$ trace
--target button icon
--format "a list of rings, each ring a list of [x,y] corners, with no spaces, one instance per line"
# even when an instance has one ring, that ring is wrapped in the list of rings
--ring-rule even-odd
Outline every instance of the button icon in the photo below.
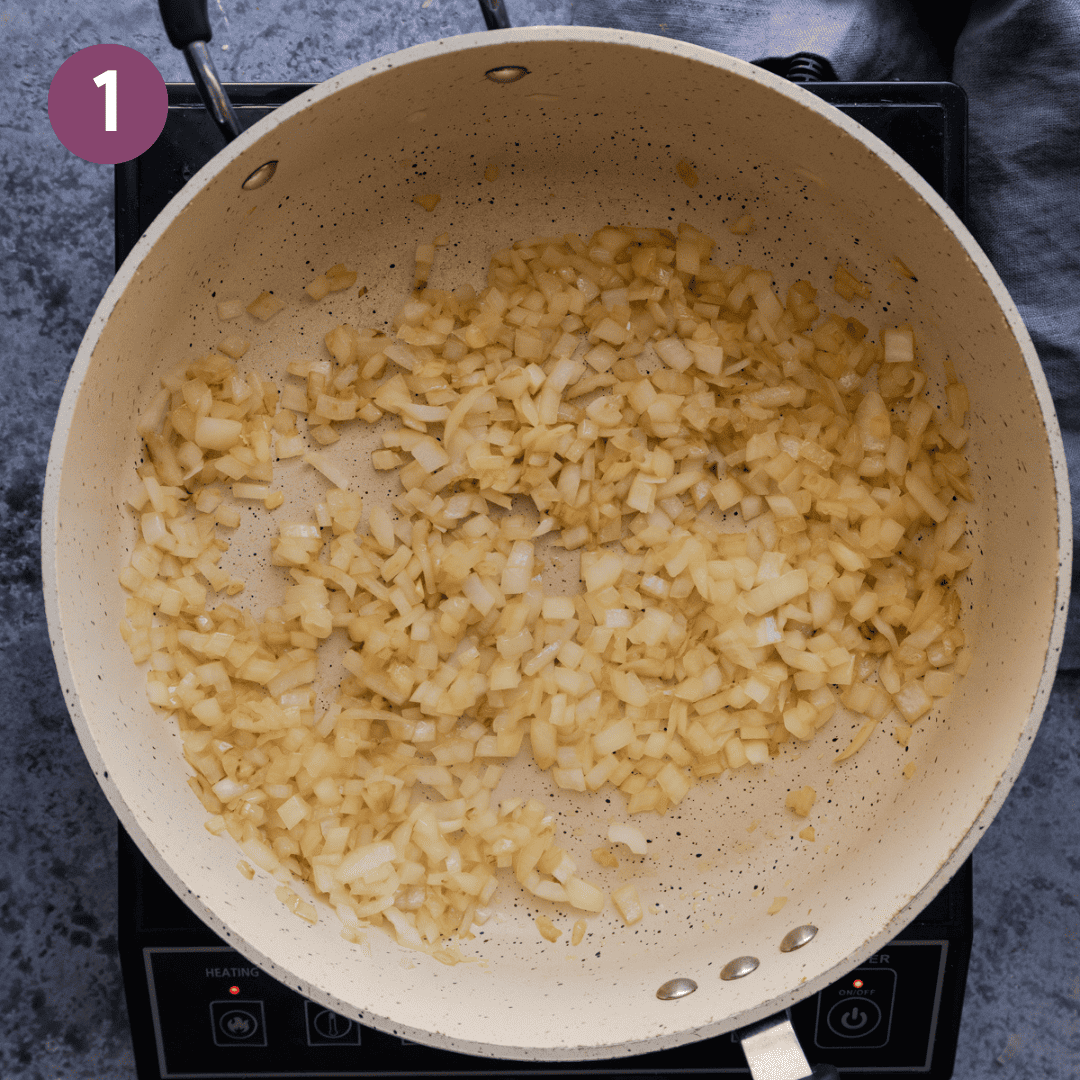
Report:
[[[344,1045],[357,1046],[361,1044],[361,1026],[351,1019],[306,1000],[305,1005],[305,1017],[307,1033],[307,1042],[309,1046]]]
[[[858,1009],[854,1005],[851,1010],[843,1012],[840,1017],[840,1025],[846,1029],[853,1031],[859,1031],[864,1028],[869,1022],[869,1014]]]
[[[329,1010],[324,1010],[317,1014],[313,1022],[313,1026],[319,1035],[330,1040],[337,1040],[342,1038],[349,1032],[353,1025],[351,1021]]]
[[[259,1000],[245,1001],[214,1001],[210,1003],[214,1043],[218,1046],[266,1046],[266,1030],[263,1002]]]
[[[858,997],[848,997],[836,1002],[827,1014],[826,1023],[833,1033],[844,1038],[857,1039],[872,1032],[881,1024],[882,1016],[880,1008],[870,999]]]

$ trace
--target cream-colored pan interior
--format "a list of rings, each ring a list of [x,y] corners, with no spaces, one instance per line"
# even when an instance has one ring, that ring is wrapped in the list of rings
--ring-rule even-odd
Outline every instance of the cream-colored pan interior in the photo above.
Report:
[[[1046,385],[1016,311],[982,252],[914,172],[854,124],[797,88],[736,60],[664,39],[605,31],[534,28],[458,38],[407,51],[348,72],[287,105],[227,149],[188,184],[127,261],[89,328],[61,406],[48,475],[43,539],[49,621],[61,680],[80,739],[108,798],[150,861],[194,911],[254,962],[311,998],[374,1026],[425,1043],[507,1058],[604,1058],[671,1046],[755,1020],[823,987],[890,939],[944,884],[1003,801],[1036,731],[1053,676],[1066,606],[1070,536],[1064,457]],[[433,284],[481,286],[490,251],[522,237],[623,223],[672,227],[685,220],[720,240],[715,259],[772,268],[780,290],[805,277],[872,328],[911,321],[934,380],[948,355],[972,392],[970,450],[978,496],[968,540],[977,556],[963,585],[964,619],[976,660],[955,694],[919,724],[907,756],[883,724],[860,754],[839,767],[829,763],[833,744],[791,748],[771,763],[701,784],[667,817],[639,820],[654,853],[631,867],[649,913],[630,929],[609,906],[579,946],[542,941],[533,920],[545,905],[524,898],[507,872],[498,913],[465,949],[478,960],[448,968],[373,931],[364,949],[346,944],[329,909],[312,928],[287,912],[263,873],[249,882],[236,871],[237,848],[206,833],[174,731],[146,704],[144,682],[118,632],[125,596],[116,579],[136,529],[125,503],[141,451],[134,424],[164,371],[220,340],[215,296],[249,300],[266,288],[294,302],[274,321],[249,327],[254,346],[242,362],[277,377],[289,357],[321,354],[323,333],[341,321],[383,327],[411,285],[416,243],[449,233],[434,265]],[[549,796],[581,861],[623,814],[622,799],[558,792],[532,765],[521,764],[505,779]],[[265,558],[273,517],[252,515],[229,556],[259,592],[279,580]],[[368,294],[342,293],[319,305],[302,302],[301,285],[338,260],[358,270]],[[358,430],[332,448],[369,499],[386,498],[387,483],[364,469],[369,445]],[[809,782],[818,790],[815,843],[801,841],[783,795]],[[831,293],[831,271],[841,259],[874,288],[871,300],[849,306]],[[286,507],[307,509],[322,480],[285,469]],[[657,987],[677,975],[696,980],[698,991],[678,1001],[657,1000]],[[737,982],[721,981],[720,968],[742,954],[760,958],[758,970]],[[820,930],[803,950],[781,953],[784,933],[806,922]],[[247,193],[240,182],[267,158],[280,161],[270,184]],[[530,73],[505,86],[484,78],[487,69],[522,64]],[[748,237],[732,237],[725,224],[748,211],[758,224]],[[593,868],[589,878],[612,887],[626,872]],[[690,188],[675,170],[686,157],[699,178]],[[898,255],[918,280],[900,279],[887,263]],[[412,197],[431,192],[442,198],[429,214]],[[854,726],[835,720],[832,734],[845,745]],[[778,895],[791,897],[779,915],[765,914]],[[918,765],[913,781],[899,775],[906,760]],[[494,183],[482,177],[489,162],[500,166]]]

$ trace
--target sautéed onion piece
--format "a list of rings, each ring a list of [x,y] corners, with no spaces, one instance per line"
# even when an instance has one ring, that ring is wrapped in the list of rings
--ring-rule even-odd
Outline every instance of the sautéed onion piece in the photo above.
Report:
[[[968,393],[946,360],[945,408],[931,405],[911,326],[885,327],[876,343],[858,319],[820,312],[811,283],[792,284],[782,302],[767,271],[711,262],[715,241],[684,224],[677,231],[604,227],[586,242],[574,235],[528,239],[495,253],[482,292],[427,287],[436,246],[420,245],[416,289],[395,318],[392,335],[346,324],[327,333],[322,355],[289,363],[280,388],[238,366],[237,335],[166,377],[138,426],[147,449],[135,511],[140,534],[119,579],[129,593],[122,631],[136,662],[146,664],[149,701],[176,718],[210,832],[231,834],[250,864],[280,880],[279,899],[309,922],[318,911],[290,887],[302,881],[337,912],[349,941],[373,925],[449,964],[462,957],[450,943],[490,917],[501,868],[539,899],[581,913],[602,911],[608,898],[559,843],[554,814],[529,795],[494,800],[505,763],[528,742],[535,763],[568,791],[621,790],[629,813],[666,813],[698,783],[816,738],[842,706],[865,722],[836,762],[855,754],[887,716],[900,743],[969,664],[953,581],[972,561],[962,548],[970,490],[964,454]],[[274,463],[296,457],[330,483],[313,507],[289,506],[276,515],[270,557],[288,583],[281,603],[257,615],[231,601],[245,586],[219,565],[242,514],[281,506]],[[356,425],[391,415],[371,460],[401,481],[389,504],[365,507],[327,447]],[[336,702],[320,715],[315,690],[320,645],[335,634],[348,637]],[[355,284],[356,275],[339,264],[307,285],[305,304]],[[610,897],[628,925],[644,914],[636,889],[628,884]],[[644,853],[642,831],[622,824],[606,838]],[[808,816],[815,794],[809,787],[787,798],[794,815]],[[870,291],[840,267],[835,284],[841,294]],[[283,303],[265,293],[248,310],[261,319]],[[555,588],[553,568],[570,566],[577,590]],[[549,942],[562,933],[545,914],[536,923]],[[593,860],[618,865],[603,846]]]

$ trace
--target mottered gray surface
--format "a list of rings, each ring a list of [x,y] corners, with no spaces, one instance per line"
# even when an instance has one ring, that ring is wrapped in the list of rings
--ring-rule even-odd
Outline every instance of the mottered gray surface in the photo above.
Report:
[[[135,1074],[117,952],[115,818],[83,758],[61,698],[46,631],[38,544],[42,489],[50,436],[63,386],[79,341],[113,273],[112,169],[72,157],[52,135],[46,109],[49,81],[65,58],[91,44],[119,42],[147,54],[169,82],[189,79],[183,60],[166,42],[154,0],[10,1],[0,7],[0,152],[3,198],[0,202],[0,609],[0,804],[5,842],[0,862],[0,1076],[7,1080],[133,1080]],[[1025,258],[1080,239],[1077,201],[1044,196],[1023,179],[1026,153],[1054,160],[1058,141],[1076,133],[1057,129],[1035,63],[1080,40],[1074,5],[1033,0],[977,4],[952,67],[898,0],[841,0],[773,5],[746,0],[509,1],[513,25],[566,24],[619,26],[679,37],[750,59],[808,49],[831,57],[842,79],[956,77],[971,95],[973,227],[1022,307],[1069,425],[1075,376],[1080,263],[1033,282]],[[955,1074],[958,1080],[1080,1077],[1080,738],[1080,671],[1060,672],[1046,717],[1018,783],[975,853],[975,937]],[[213,0],[213,52],[223,77],[232,81],[317,81],[398,48],[484,28],[475,0],[390,0],[334,4],[324,0]],[[1011,30],[1022,34],[1025,69],[995,81],[985,71]],[[1014,158],[994,154],[999,132],[1031,131]],[[1080,668],[1072,633],[1064,662]],[[1055,215],[1052,229],[1039,219],[1040,210]]]

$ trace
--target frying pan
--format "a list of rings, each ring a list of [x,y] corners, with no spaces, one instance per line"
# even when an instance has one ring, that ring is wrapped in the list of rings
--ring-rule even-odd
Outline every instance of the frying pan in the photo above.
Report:
[[[453,38],[399,52],[348,71],[299,96],[232,142],[186,185],[136,245],[103,298],[76,357],[60,408],[46,476],[42,541],[49,628],[61,682],[83,750],[122,823],[157,871],[202,920],[259,967],[318,1003],[376,1028],[433,1046],[504,1059],[563,1060],[609,1058],[663,1049],[753,1024],[826,987],[893,938],[934,896],[970,852],[1006,797],[1033,740],[1051,688],[1066,615],[1071,543],[1065,456],[1045,379],[1016,309],[989,261],[943,201],[895,154],[848,118],[794,85],[732,57],[664,38],[595,29],[534,27]],[[607,906],[580,947],[540,940],[533,919],[548,908],[503,882],[498,913],[465,949],[476,961],[447,967],[371,931],[363,947],[346,946],[328,909],[312,927],[287,912],[262,873],[249,882],[236,871],[237,848],[205,832],[174,728],[146,703],[144,680],[118,634],[126,596],[116,580],[136,534],[125,500],[134,494],[141,447],[135,424],[166,371],[220,339],[215,297],[297,296],[315,269],[344,261],[369,289],[351,308],[293,305],[268,324],[250,325],[248,363],[270,377],[343,318],[377,327],[390,319],[411,286],[415,245],[447,231],[431,283],[447,288],[482,283],[489,253],[523,236],[593,230],[610,222],[672,227],[684,219],[721,241],[716,259],[773,269],[779,289],[807,277],[825,292],[839,260],[872,285],[871,300],[845,308],[873,328],[911,322],[936,389],[948,356],[973,397],[969,457],[976,494],[967,543],[976,557],[961,587],[972,669],[917,728],[906,756],[883,724],[856,756],[836,766],[816,743],[698,786],[675,811],[640,823],[654,851],[634,872],[648,914],[631,929]],[[503,785],[549,799],[579,866],[623,812],[618,800],[560,791],[524,760],[510,768]],[[272,596],[283,585],[262,559],[271,526],[253,515],[233,544],[231,569],[249,580],[248,596]],[[378,492],[361,432],[330,448],[361,491]],[[797,839],[783,796],[808,783],[818,791],[814,844]],[[287,507],[313,503],[312,478],[281,469]],[[697,991],[672,999],[657,993],[671,979],[693,980]],[[273,178],[252,191],[242,183],[267,161],[278,162]],[[747,211],[758,226],[736,239],[725,225]],[[839,718],[831,731],[844,746],[859,722]],[[806,945],[784,951],[785,936],[805,925]],[[675,166],[688,158],[699,180],[688,188]],[[501,83],[484,74],[514,66],[526,74]],[[589,877],[614,888],[621,872],[594,870]],[[431,213],[412,200],[430,192],[442,197]],[[899,279],[888,264],[899,256],[915,279]],[[791,898],[778,915],[766,914],[776,895]],[[489,162],[501,166],[497,182],[483,180]],[[918,771],[905,781],[900,766],[913,759]]]

